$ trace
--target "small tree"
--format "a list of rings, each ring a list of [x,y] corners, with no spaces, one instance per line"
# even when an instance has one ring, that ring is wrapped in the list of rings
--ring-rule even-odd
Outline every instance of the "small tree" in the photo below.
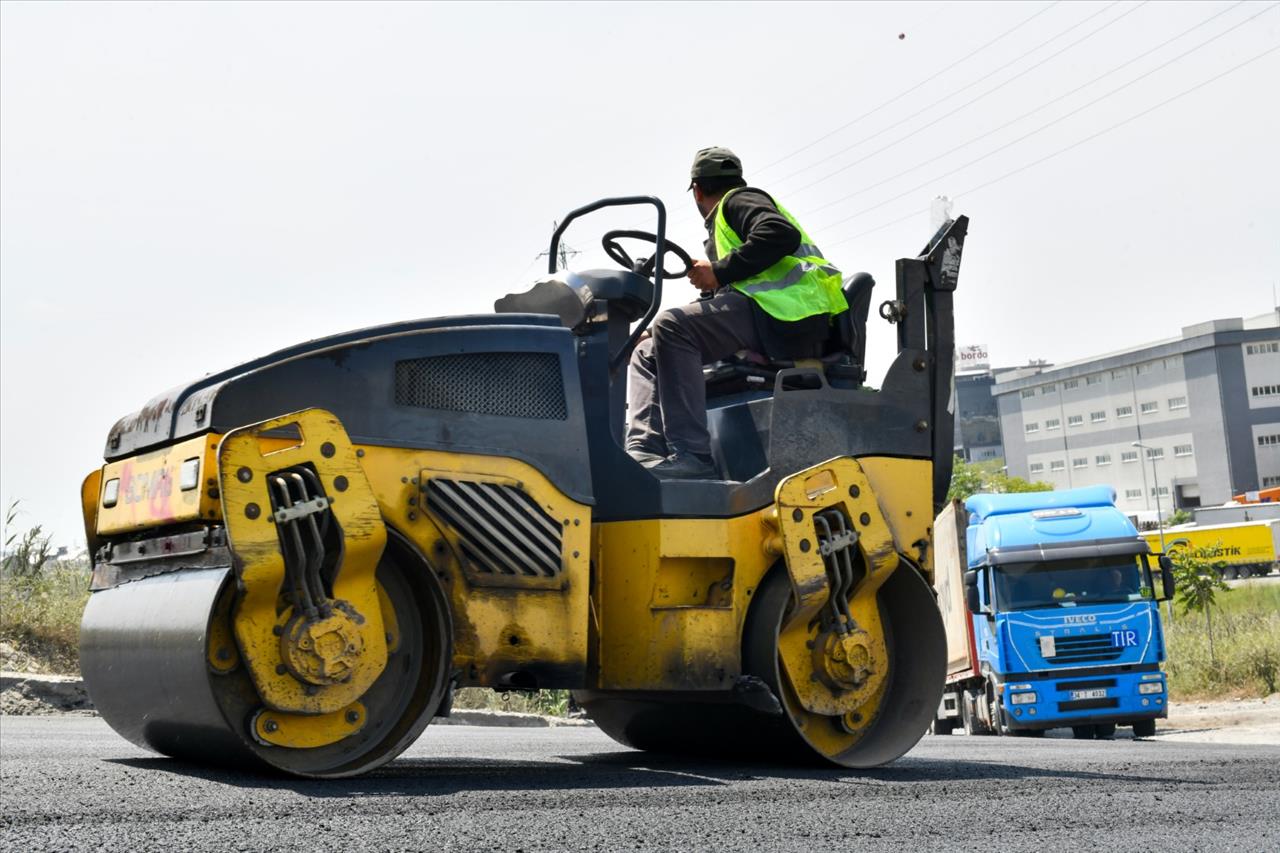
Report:
[[[1174,526],[1188,523],[1193,520],[1193,514],[1184,509],[1179,508],[1174,510],[1170,515],[1166,522],[1167,526]]]
[[[974,494],[983,490],[983,473],[979,468],[964,461],[962,457],[956,455],[953,459],[952,479],[948,493],[948,500],[958,499],[962,501]]]
[[[1216,663],[1212,629],[1212,609],[1217,606],[1216,595],[1219,591],[1226,592],[1230,589],[1221,576],[1222,561],[1213,559],[1223,551],[1223,545],[1219,542],[1214,545],[1194,549],[1182,548],[1169,554],[1173,560],[1176,586],[1175,600],[1184,615],[1193,612],[1203,612],[1205,616],[1210,658],[1211,663]]]
[[[947,499],[965,500],[972,495],[980,492],[1011,493],[1051,491],[1054,486],[1045,482],[1031,482],[1019,477],[1012,477],[999,468],[1000,460],[977,463],[967,463],[959,456],[954,456],[952,478]]]

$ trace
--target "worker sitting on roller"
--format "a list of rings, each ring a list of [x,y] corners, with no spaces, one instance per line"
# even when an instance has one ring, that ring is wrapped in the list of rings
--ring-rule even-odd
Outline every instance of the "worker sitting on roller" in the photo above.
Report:
[[[709,261],[695,261],[688,276],[704,297],[693,303],[661,312],[654,321],[651,336],[636,347],[630,362],[628,453],[663,479],[708,479],[716,476],[709,438],[702,366],[746,349],[777,359],[820,357],[829,332],[830,317],[847,309],[839,271],[826,260],[795,219],[766,192],[746,185],[740,160],[728,148],[714,147],[697,151],[692,167],[690,188],[709,235],[704,244]]]

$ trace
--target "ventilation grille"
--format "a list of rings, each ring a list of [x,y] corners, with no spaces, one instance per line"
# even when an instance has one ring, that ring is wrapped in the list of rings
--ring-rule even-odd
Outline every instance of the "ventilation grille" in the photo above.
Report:
[[[397,405],[490,415],[547,420],[567,420],[568,414],[559,358],[556,353],[474,353],[436,356],[397,362],[395,366],[395,401]]]
[[[457,533],[463,555],[476,573],[495,577],[538,578],[557,578],[562,572],[562,526],[542,510],[528,494],[511,485],[432,478],[426,485],[427,508]]]
[[[1123,650],[1112,645],[1110,634],[1090,634],[1055,638],[1056,656],[1045,659],[1050,663],[1059,665],[1089,662],[1098,662],[1114,660],[1121,655]]]

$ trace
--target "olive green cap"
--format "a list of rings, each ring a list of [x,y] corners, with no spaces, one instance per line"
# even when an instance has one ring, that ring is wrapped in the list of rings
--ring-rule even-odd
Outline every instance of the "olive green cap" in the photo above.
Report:
[[[722,147],[710,147],[698,151],[695,156],[690,174],[691,179],[690,188],[694,179],[702,178],[732,176],[743,177],[743,171],[740,159],[730,149]]]

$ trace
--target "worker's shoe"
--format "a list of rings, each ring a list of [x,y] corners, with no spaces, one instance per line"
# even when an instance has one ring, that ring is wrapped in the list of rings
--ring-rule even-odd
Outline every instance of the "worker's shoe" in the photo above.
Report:
[[[639,446],[627,446],[626,451],[629,456],[646,468],[650,468],[662,462],[667,458],[664,454],[652,451]]]
[[[718,479],[718,472],[711,456],[683,451],[678,451],[673,453],[660,463],[649,467],[650,471],[660,479],[673,480],[685,480]]]

